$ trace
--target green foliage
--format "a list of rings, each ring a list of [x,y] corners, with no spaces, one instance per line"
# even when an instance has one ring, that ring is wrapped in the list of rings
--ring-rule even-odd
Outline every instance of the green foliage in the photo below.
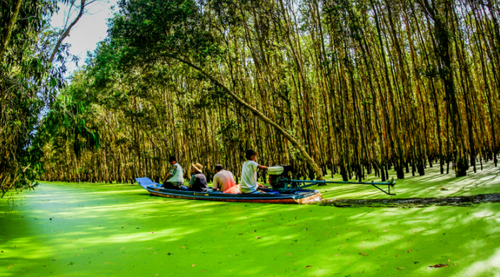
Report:
[[[231,92],[281,126],[302,144],[324,171],[341,172],[344,180],[363,177],[372,172],[387,180],[390,169],[396,169],[399,179],[410,173],[425,174],[425,168],[438,163],[441,173],[454,162],[474,164],[477,159],[496,161],[498,152],[498,95],[500,91],[498,69],[500,36],[494,29],[497,13],[492,13],[489,7],[472,2],[458,2],[451,8],[440,2],[430,10],[423,6],[428,0],[408,1],[337,0],[333,1],[278,1],[212,0],[208,1],[158,0],[120,1],[120,10],[110,22],[109,35],[88,59],[86,68],[78,73],[70,86],[62,91],[46,120],[44,178],[53,180],[90,181],[131,181],[139,175],[147,175],[157,180],[165,176],[168,166],[167,155],[176,155],[184,167],[193,162],[202,162],[209,172],[215,163],[222,163],[238,176],[244,149],[257,148],[261,164],[292,163],[302,177],[309,171],[301,149],[290,144],[283,134],[258,121],[253,113],[233,104]],[[448,47],[441,47],[440,35],[447,35]],[[450,60],[445,64],[443,48],[448,49]],[[450,91],[455,91],[454,107]],[[60,83],[49,81],[54,87]]]
[[[139,64],[143,65],[156,62],[172,55],[190,56],[203,63],[208,57],[220,55],[220,50],[212,32],[207,27],[207,16],[203,14],[201,4],[191,0],[155,0],[151,1],[139,0],[131,1],[122,1],[120,5],[121,13],[114,18],[111,24],[110,32],[113,43],[116,43],[120,50],[119,54],[121,66],[125,68]]]
[[[36,179],[40,178],[42,170],[40,159],[43,155],[40,147],[43,143],[35,138],[40,114],[47,103],[51,101],[56,89],[61,88],[63,68],[54,68],[44,60],[50,50],[50,44],[46,43],[46,38],[51,35],[45,32],[48,27],[47,19],[56,9],[57,2],[50,0],[29,0],[23,1],[9,41],[4,57],[0,57],[0,110],[0,196],[4,195],[7,190],[17,188],[31,188],[36,185]],[[1,1],[0,6],[0,42],[5,42],[7,25],[11,18],[14,6],[14,1]]]
[[[99,147],[100,137],[96,127],[90,127],[86,122],[92,120],[93,112],[91,105],[91,98],[88,94],[86,88],[88,84],[82,72],[76,72],[72,79],[72,85],[63,89],[47,114],[41,123],[39,138],[42,137],[46,143],[58,144],[54,140],[60,139],[67,140],[65,143],[72,143],[74,153],[78,159],[82,149],[91,149]]]

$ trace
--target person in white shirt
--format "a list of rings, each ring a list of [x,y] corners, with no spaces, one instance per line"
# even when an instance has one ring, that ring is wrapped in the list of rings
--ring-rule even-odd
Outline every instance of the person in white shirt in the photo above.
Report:
[[[257,173],[258,169],[268,170],[268,166],[259,165],[256,161],[257,153],[253,150],[247,150],[246,155],[247,161],[245,161],[242,167],[241,181],[240,185],[240,189],[241,193],[253,193],[251,194],[260,193],[266,193],[258,190],[260,185],[257,182]]]
[[[230,171],[224,170],[223,166],[219,164],[218,163],[215,167],[216,174],[214,175],[213,180],[212,190],[215,192],[216,191],[224,192],[229,189],[235,186],[235,182],[233,174]]]
[[[172,155],[169,159],[169,161],[172,166],[171,170],[169,172],[166,177],[166,180],[162,186],[168,189],[185,189],[183,173],[184,173],[183,168],[176,162],[176,158]]]

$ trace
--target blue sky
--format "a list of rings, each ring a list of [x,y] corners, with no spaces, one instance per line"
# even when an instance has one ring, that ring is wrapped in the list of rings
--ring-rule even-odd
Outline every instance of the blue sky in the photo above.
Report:
[[[70,53],[79,57],[81,59],[78,63],[79,66],[83,65],[88,51],[93,52],[96,47],[98,42],[106,38],[107,34],[107,19],[112,17],[114,12],[118,10],[117,3],[118,0],[99,0],[88,6],[87,11],[73,28],[71,31],[70,36],[65,39],[64,43],[68,43],[71,44]],[[68,11],[68,6],[59,4],[60,8],[58,13],[53,15],[51,22],[52,26],[61,28],[64,24],[64,18]],[[77,68],[76,64],[72,63],[68,63],[68,75]],[[72,14],[71,21],[77,16],[78,11],[75,10]],[[111,8],[114,6],[114,10]]]

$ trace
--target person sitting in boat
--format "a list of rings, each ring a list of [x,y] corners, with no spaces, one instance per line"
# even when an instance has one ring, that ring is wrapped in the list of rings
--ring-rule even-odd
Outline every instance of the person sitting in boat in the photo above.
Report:
[[[208,188],[207,183],[206,177],[202,172],[203,167],[201,164],[197,163],[196,164],[192,164],[192,173],[191,178],[189,182],[189,190],[191,191],[195,191],[206,192]]]
[[[217,164],[215,167],[215,171],[216,173],[213,178],[213,184],[212,188],[215,193],[217,191],[224,192],[233,187],[236,185],[235,182],[233,174],[229,171],[225,170],[221,164]]]
[[[246,155],[247,161],[245,161],[242,167],[241,181],[240,185],[240,189],[241,193],[257,194],[258,193],[266,193],[258,189],[263,186],[257,183],[257,173],[258,169],[268,170],[268,166],[259,165],[256,161],[257,153],[253,150],[247,150]]]
[[[180,164],[176,162],[176,158],[172,155],[169,159],[169,161],[172,166],[171,170],[169,172],[166,177],[166,181],[164,182],[163,187],[169,189],[187,189],[184,185],[184,179],[183,175],[184,171]]]

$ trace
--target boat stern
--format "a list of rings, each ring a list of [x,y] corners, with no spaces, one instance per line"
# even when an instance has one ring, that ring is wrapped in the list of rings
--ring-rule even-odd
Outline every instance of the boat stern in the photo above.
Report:
[[[316,191],[315,189],[313,194],[300,195],[303,197],[298,197],[294,199],[297,204],[311,204],[319,202],[323,200],[324,200],[321,193],[317,190]]]

